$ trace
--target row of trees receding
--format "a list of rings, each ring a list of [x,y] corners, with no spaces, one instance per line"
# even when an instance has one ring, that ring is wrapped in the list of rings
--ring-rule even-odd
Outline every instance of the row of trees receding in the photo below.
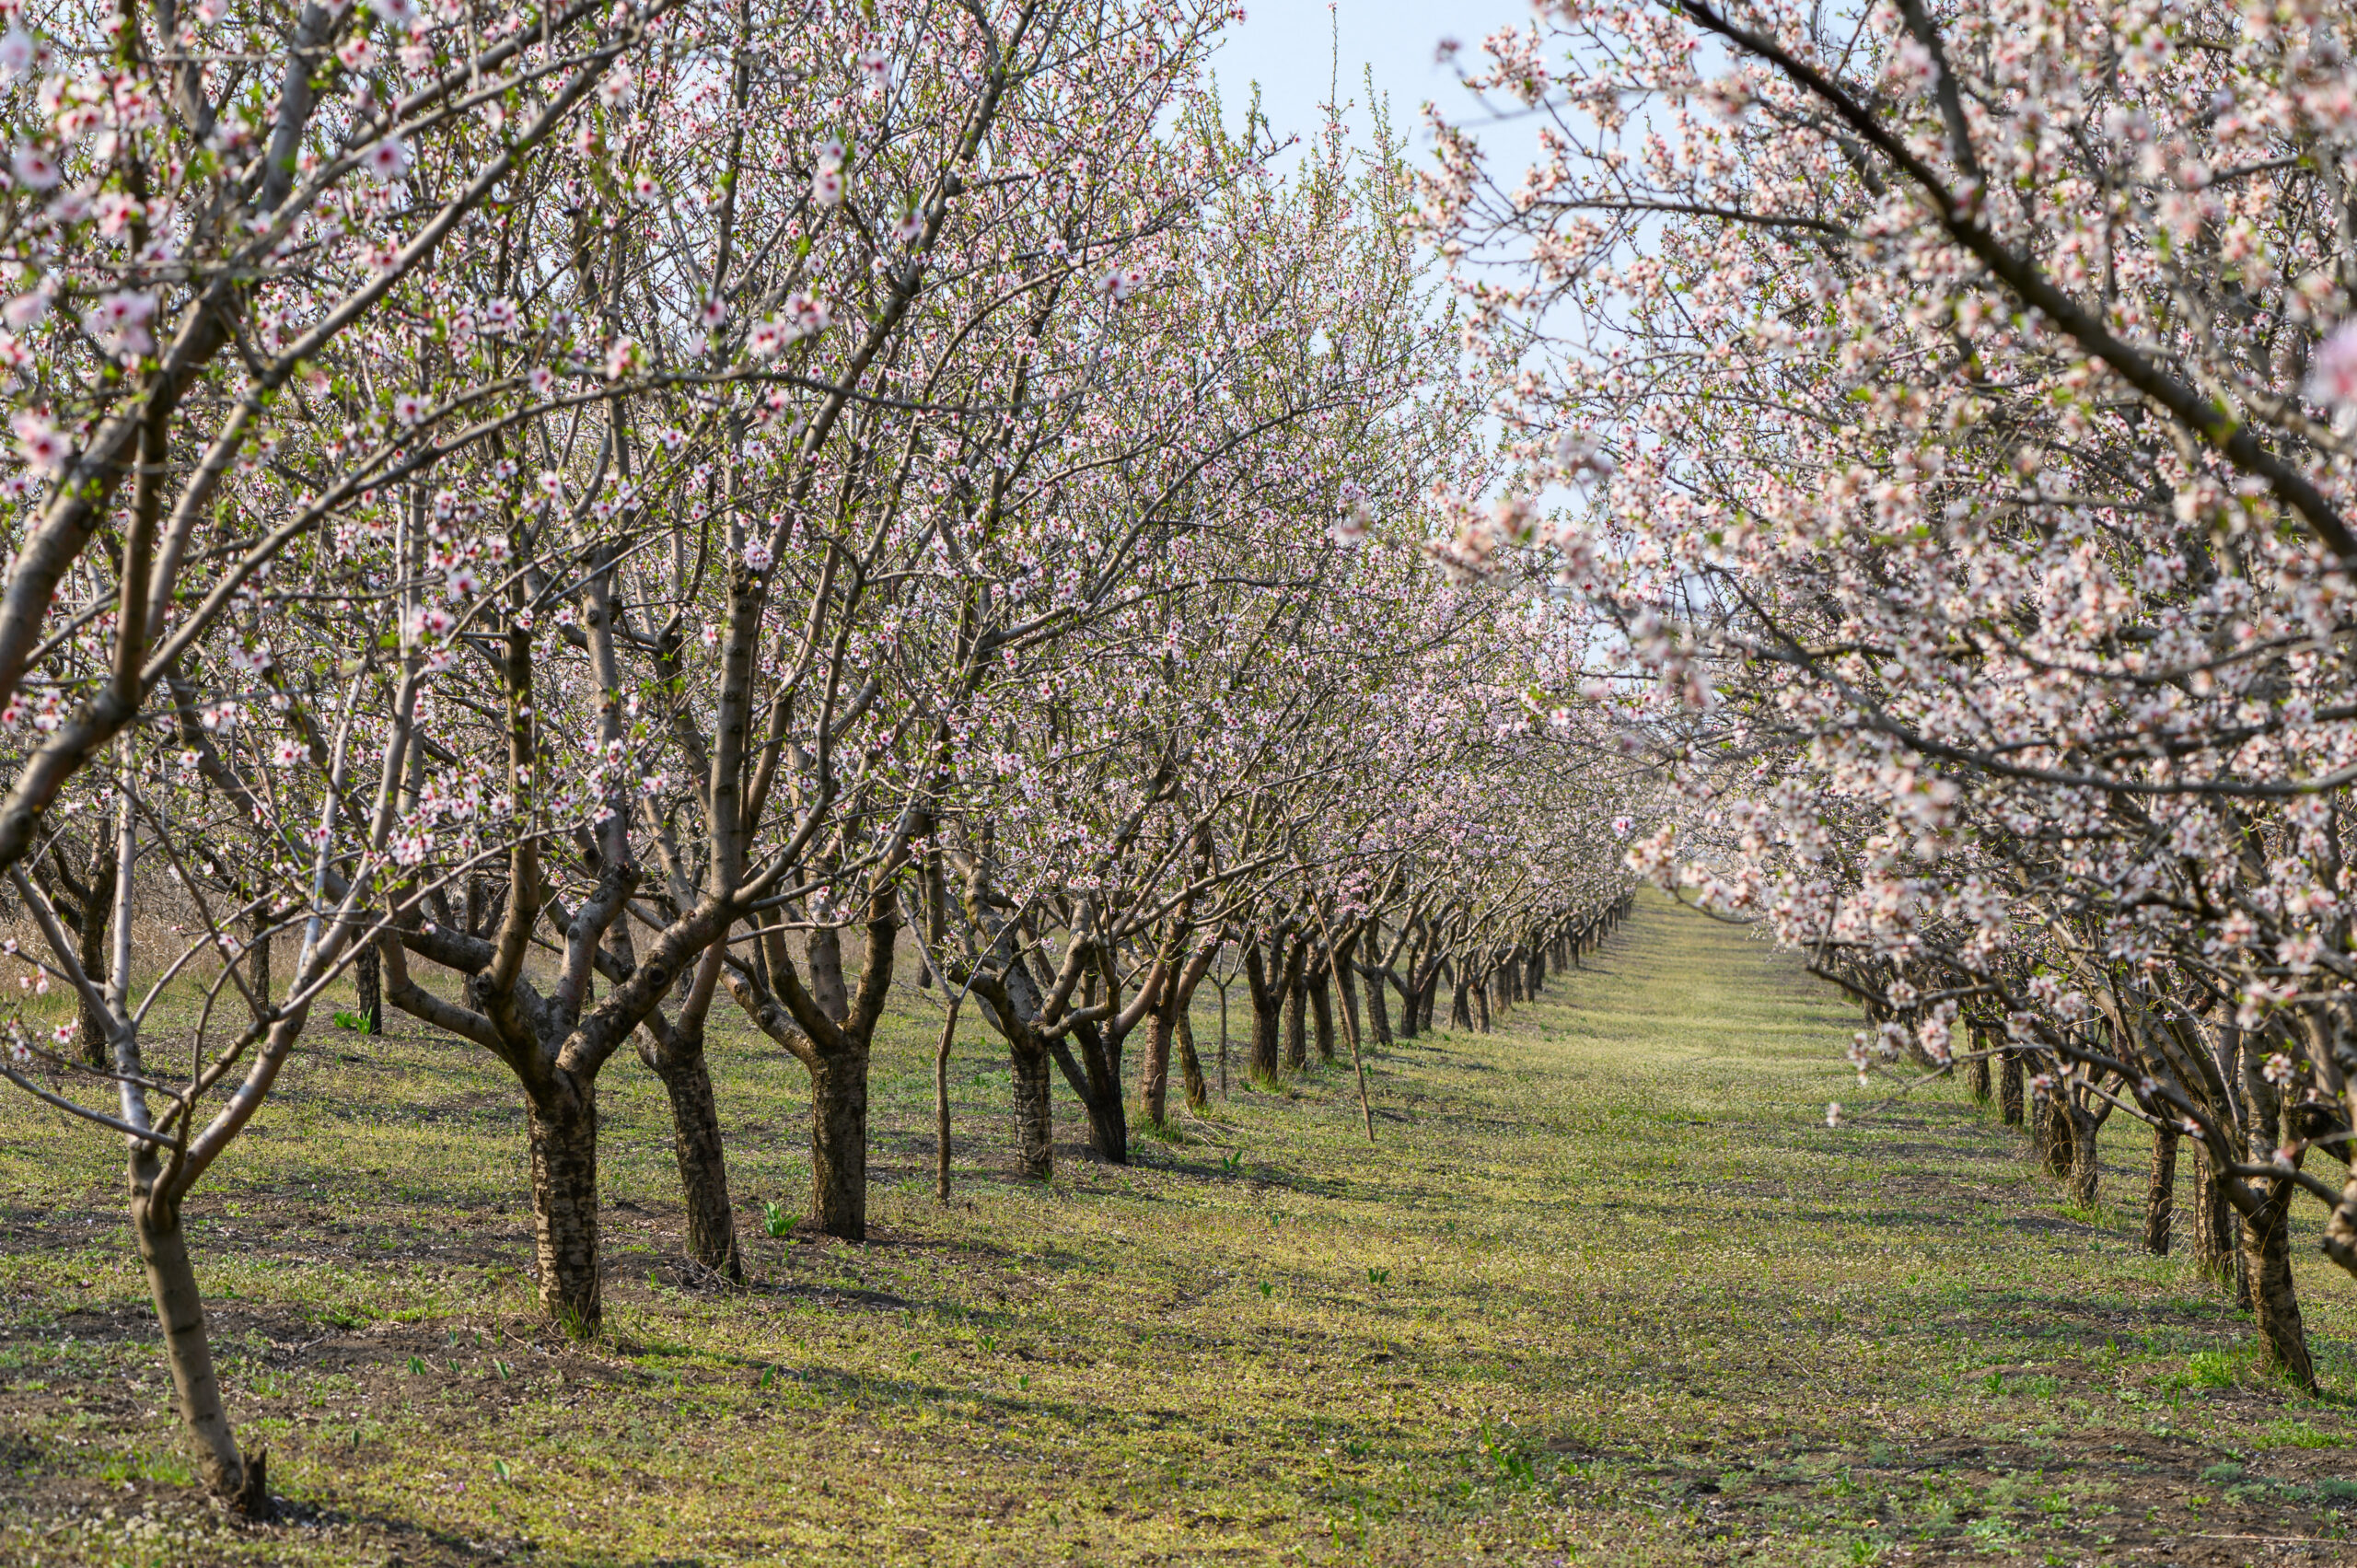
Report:
[[[1597,749],[1654,757],[1667,788],[1638,828],[1633,864],[1730,917],[1766,922],[1871,1007],[1853,1054],[1862,1074],[2001,1059],[2044,1109],[2046,1159],[2094,1202],[2096,1132],[2115,1116],[2154,1127],[2157,1188],[2185,1144],[2200,1169],[2199,1251],[2212,1262],[2237,1251],[2266,1358],[2297,1385],[2315,1385],[2290,1266],[2294,1216],[2313,1215],[2325,1258],[2357,1274],[2357,957],[2350,786],[2357,782],[2357,257],[2347,219],[2356,79],[2344,5],[1885,0],[1855,11],[1681,0],[1629,7],[1555,0],[1531,29],[1492,39],[1475,86],[1546,129],[1534,166],[1497,170],[1465,128],[1445,128],[1420,210],[1452,258],[1521,447],[1524,504],[1461,517],[1444,553],[1461,572],[1518,577],[1551,593],[1571,731]]]
[[[361,6],[158,0],[147,8],[62,6],[0,36],[11,180],[0,193],[9,396],[19,461],[0,482],[16,560],[0,602],[0,863],[26,915],[6,1078],[127,1146],[134,1227],[205,1481],[247,1509],[267,1506],[263,1465],[230,1432],[181,1214],[345,990],[491,1054],[516,1078],[544,1308],[574,1333],[599,1329],[598,1086],[633,1053],[668,1090],[692,1259],[722,1279],[743,1272],[708,1051],[756,1033],[808,1076],[813,1225],[853,1240],[865,1234],[868,1062],[917,994],[995,1029],[1014,1067],[1013,1165],[1039,1178],[1055,1162],[1054,1077],[1077,1098],[1096,1158],[1127,1160],[1131,1126],[1209,1092],[1190,1011],[1207,974],[1245,981],[1250,1074],[1271,1077],[1435,1025],[1483,1026],[1597,937],[1625,899],[1612,822],[1626,814],[1626,767],[1543,744],[1543,657],[1511,595],[1442,580],[1422,556],[1438,493],[1480,486],[1480,399],[1455,375],[1456,325],[1422,277],[1399,149],[1320,141],[1277,178],[1264,135],[1229,136],[1202,72],[1219,7],[1027,0],[628,0],[513,13],[470,0],[367,0]],[[180,911],[171,946],[133,941],[140,909]]]

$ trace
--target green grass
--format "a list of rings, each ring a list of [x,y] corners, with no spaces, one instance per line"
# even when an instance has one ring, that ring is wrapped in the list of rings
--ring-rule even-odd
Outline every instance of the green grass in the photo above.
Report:
[[[2201,1538],[2339,1539],[2357,1511],[2341,1449],[2355,1434],[2357,1295],[2298,1237],[2299,1275],[2326,1397],[2297,1398],[2254,1369],[2245,1322],[2184,1264],[2137,1249],[2142,1147],[2112,1128],[2101,1205],[2072,1219],[2010,1134],[1949,1084],[1894,1103],[1861,1092],[1838,1058],[1855,1015],[1763,944],[1650,901],[1592,971],[1560,978],[1494,1034],[1414,1040],[1369,1061],[1377,1144],[1365,1145],[1346,1064],[1269,1093],[1245,1087],[1117,1170],[1066,1157],[1051,1191],[1010,1179],[1004,1057],[979,1037],[958,1047],[957,1201],[944,1212],[930,1196],[931,1023],[912,994],[875,1063],[875,1246],[771,1236],[763,1204],[797,1212],[807,1170],[802,1071],[772,1048],[732,1034],[714,1051],[752,1289],[728,1295],[682,1286],[667,1109],[651,1075],[618,1060],[604,1085],[609,1335],[586,1348],[560,1342],[532,1313],[520,1120],[513,1089],[480,1050],[420,1036],[378,1041],[328,1028],[190,1211],[239,1434],[268,1447],[287,1521],[240,1530],[192,1503],[109,1149],[17,1098],[0,1118],[0,1561],[11,1563],[1498,1562],[2075,1561]]]

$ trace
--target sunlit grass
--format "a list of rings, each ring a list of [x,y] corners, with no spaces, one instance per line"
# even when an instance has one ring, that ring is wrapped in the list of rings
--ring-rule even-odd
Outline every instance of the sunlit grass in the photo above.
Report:
[[[1587,1562],[1871,1561],[1898,1546],[2073,1553],[2246,1516],[2281,1536],[2323,1536],[2356,1504],[2332,1493],[2357,1385],[2349,1284],[2297,1247],[2327,1400],[2297,1400],[2251,1370],[2246,1325],[2179,1260],[2147,1259],[2134,1244],[2143,1150],[2114,1128],[2100,1208],[2072,1221],[2005,1132],[1948,1084],[1890,1105],[1860,1091],[1838,1054],[1855,1016],[1794,967],[1741,934],[1649,903],[1596,970],[1562,978],[1497,1034],[1413,1041],[1369,1061],[1378,1141],[1366,1146],[1347,1069],[1230,1098],[1114,1170],[1066,1158],[1051,1191],[1009,1180],[1004,1058],[977,1034],[957,1053],[958,1193],[946,1213],[931,1198],[931,1021],[911,995],[875,1064],[875,1247],[769,1236],[762,1204],[797,1210],[807,1172],[801,1070],[770,1046],[733,1035],[714,1053],[752,1290],[734,1296],[680,1288],[668,1109],[652,1076],[618,1060],[602,1088],[610,1311],[606,1341],[579,1350],[542,1333],[531,1310],[522,1141],[514,1089],[474,1047],[323,1031],[262,1121],[200,1194],[191,1219],[241,1435],[263,1443],[299,1522],[244,1534],[171,1508],[184,1478],[109,1149],[17,1101],[0,1112],[0,1179],[11,1226],[0,1270],[1,1561],[361,1562],[520,1559],[555,1562]],[[143,1506],[180,1533],[165,1556],[130,1523]]]

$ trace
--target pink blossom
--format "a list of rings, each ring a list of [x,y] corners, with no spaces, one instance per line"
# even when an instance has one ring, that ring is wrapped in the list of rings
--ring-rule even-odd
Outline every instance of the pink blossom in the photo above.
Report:
[[[826,303],[808,291],[799,291],[790,296],[784,303],[783,312],[789,341],[795,341],[824,331],[831,320],[830,309]]]
[[[69,445],[58,430],[44,415],[26,410],[13,416],[11,424],[19,445],[19,451],[29,465],[41,471],[53,474],[63,469],[70,454]]]
[[[2311,359],[2305,394],[2311,399],[2339,410],[2357,405],[2357,318],[2340,324],[2317,347]]]
[[[18,146],[11,156],[11,168],[17,181],[34,191],[47,191],[55,187],[63,178],[62,166],[52,155],[38,147],[28,145]]]
[[[86,314],[85,324],[93,335],[122,354],[138,355],[150,352],[155,345],[148,328],[157,308],[154,295],[124,291],[105,296]]]
[[[405,175],[411,165],[411,156],[404,141],[397,135],[388,137],[371,145],[361,156],[361,166],[380,182],[390,183]]]

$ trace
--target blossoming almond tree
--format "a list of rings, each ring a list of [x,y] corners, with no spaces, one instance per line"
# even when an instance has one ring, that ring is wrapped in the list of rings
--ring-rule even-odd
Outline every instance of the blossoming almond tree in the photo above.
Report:
[[[267,1505],[262,1466],[240,1456],[218,1399],[180,1214],[194,1184],[254,1116],[322,986],[350,954],[357,918],[353,869],[381,851],[391,803],[381,776],[401,767],[413,682],[330,667],[309,735],[280,738],[322,774],[320,789],[263,826],[274,885],[305,930],[301,957],[284,993],[234,966],[252,1022],[198,1026],[185,1080],[151,1064],[139,1038],[157,997],[133,999],[126,913],[138,881],[169,866],[194,879],[193,849],[157,781],[179,775],[134,723],[160,690],[200,731],[225,730],[273,691],[262,617],[285,593],[273,568],[369,488],[424,472],[458,441],[414,438],[421,417],[494,392],[462,370],[426,396],[370,382],[352,343],[417,331],[406,306],[470,216],[496,203],[570,127],[627,93],[631,58],[663,24],[668,8],[575,5],[526,19],[465,4],[247,7],[205,4],[11,11],[0,41],[9,177],[0,213],[10,425],[21,465],[4,481],[17,552],[0,608],[0,727],[10,735],[0,856],[39,919],[49,972],[68,979],[110,1051],[106,1066],[83,1072],[117,1108],[33,1082],[30,1047],[6,1070],[15,1082],[126,1138],[134,1223],[166,1334],[180,1408],[208,1485],[250,1510]],[[109,820],[112,897],[82,881],[71,931],[28,867],[58,889],[52,810],[76,800]],[[80,961],[100,902],[110,906],[109,960],[96,974]],[[207,943],[234,942],[242,911],[224,911]],[[317,857],[331,841],[351,851],[332,877]],[[204,1097],[232,1081],[238,1088],[205,1120]],[[103,781],[69,796],[94,767]]]
[[[2304,1169],[2311,1147],[2344,1157],[2356,1081],[2341,806],[2357,747],[2339,636],[2349,596],[2349,262],[2339,222],[2351,71],[2331,7],[1903,4],[1840,20],[1779,6],[1549,7],[1543,27],[1494,39],[1477,81],[1540,117],[1541,157],[1517,182],[1491,177],[1469,131],[1450,134],[1426,210],[1459,260],[1530,470],[1579,498],[1560,522],[1526,502],[1466,519],[1448,554],[1476,567],[1514,560],[1581,603],[1656,688],[1598,706],[1659,755],[1688,802],[1638,855],[1726,911],[1763,913],[1887,1010],[1891,1028],[1861,1051],[1953,1055],[1958,1017],[1985,1018],[2049,1062],[2049,1088],[2079,1139],[2109,1104],[2195,1136],[2220,1195],[2240,1215],[2263,1343],[2295,1378],[2312,1376],[2291,1293],[2282,1216],[2301,1193],[2326,1204],[2325,1251],[2357,1272],[2357,1188]]]

